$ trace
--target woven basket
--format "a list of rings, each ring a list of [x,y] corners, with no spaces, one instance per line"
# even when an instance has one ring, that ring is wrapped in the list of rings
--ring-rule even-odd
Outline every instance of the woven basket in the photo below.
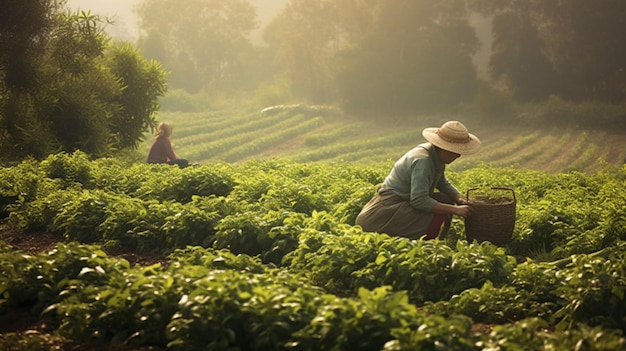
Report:
[[[479,189],[475,188],[468,189],[466,198],[469,204],[474,210],[472,214],[465,219],[465,227],[466,237],[469,242],[475,240],[479,243],[488,241],[496,245],[504,245],[511,241],[515,223],[516,209],[516,198],[513,189],[506,187],[491,187],[492,190],[505,191],[510,192],[511,197],[502,197],[497,199],[485,197],[484,198],[476,197],[470,200],[470,192]]]

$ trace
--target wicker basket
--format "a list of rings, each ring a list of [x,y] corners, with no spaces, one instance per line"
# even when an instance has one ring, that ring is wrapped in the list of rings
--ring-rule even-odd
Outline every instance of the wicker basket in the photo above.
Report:
[[[510,192],[511,197],[503,197],[495,199],[491,198],[483,198],[477,197],[470,200],[470,192],[479,188],[472,188],[467,191],[467,200],[474,210],[472,214],[465,219],[465,227],[466,237],[469,242],[475,240],[480,243],[484,241],[488,241],[496,245],[504,245],[511,241],[515,223],[516,209],[516,198],[513,189],[506,187],[491,187],[492,190],[500,190]]]

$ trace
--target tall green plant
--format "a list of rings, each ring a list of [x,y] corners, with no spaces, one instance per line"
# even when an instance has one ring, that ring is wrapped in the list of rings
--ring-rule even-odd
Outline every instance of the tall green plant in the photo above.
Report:
[[[165,73],[157,63],[146,61],[126,45],[111,45],[108,36],[104,31],[104,19],[87,11],[74,14],[63,12],[57,2],[42,0],[31,0],[27,3],[37,2],[44,8],[37,14],[48,20],[25,24],[35,33],[14,45],[21,47],[19,59],[22,63],[16,64],[12,60],[0,58],[0,146],[4,158],[21,159],[27,156],[42,158],[54,152],[81,150],[90,155],[99,156],[110,154],[114,149],[132,148],[138,146],[146,129],[154,125],[153,114],[158,108],[157,98],[165,92]],[[3,15],[22,17],[23,8],[19,6],[9,6],[5,8],[3,2]],[[13,39],[15,35],[9,28],[0,27],[0,36]]]

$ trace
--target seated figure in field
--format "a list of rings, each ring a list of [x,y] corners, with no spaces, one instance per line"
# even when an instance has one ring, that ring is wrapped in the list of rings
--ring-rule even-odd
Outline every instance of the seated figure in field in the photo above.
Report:
[[[178,158],[172,147],[170,137],[172,133],[172,127],[170,123],[162,122],[158,125],[156,134],[148,155],[147,162],[159,164],[163,163],[173,165],[177,165],[181,168],[187,167],[189,163],[188,160],[184,159]]]

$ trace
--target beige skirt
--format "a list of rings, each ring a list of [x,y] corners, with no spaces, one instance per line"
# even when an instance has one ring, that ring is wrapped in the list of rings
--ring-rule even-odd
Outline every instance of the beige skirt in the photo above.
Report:
[[[356,218],[356,224],[361,226],[364,231],[369,232],[385,233],[394,236],[399,236],[414,239],[418,239],[426,234],[433,217],[433,213],[428,213],[419,211],[408,202],[390,191],[384,191],[375,195],[364,207]],[[442,193],[436,193],[432,196],[439,202],[451,203],[449,197]]]

